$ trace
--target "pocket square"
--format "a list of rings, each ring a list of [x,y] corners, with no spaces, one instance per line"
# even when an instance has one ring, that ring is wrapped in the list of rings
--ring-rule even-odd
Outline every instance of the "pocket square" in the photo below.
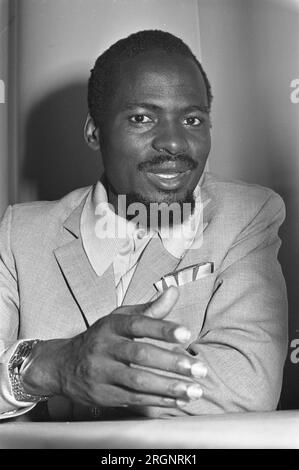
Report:
[[[173,286],[179,287],[202,278],[214,272],[214,262],[206,262],[186,267],[174,272],[169,273],[164,276],[158,281],[154,283],[155,288],[159,293],[163,293],[168,287]]]

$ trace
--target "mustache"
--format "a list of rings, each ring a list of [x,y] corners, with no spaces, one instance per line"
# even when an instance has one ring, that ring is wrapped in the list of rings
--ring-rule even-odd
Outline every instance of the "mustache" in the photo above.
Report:
[[[158,155],[154,156],[149,160],[145,162],[140,162],[136,168],[140,171],[147,171],[152,169],[164,163],[169,162],[182,162],[186,164],[187,164],[188,169],[193,170],[197,168],[198,164],[198,162],[193,159],[193,158],[186,154],[180,154],[175,156],[167,155]]]

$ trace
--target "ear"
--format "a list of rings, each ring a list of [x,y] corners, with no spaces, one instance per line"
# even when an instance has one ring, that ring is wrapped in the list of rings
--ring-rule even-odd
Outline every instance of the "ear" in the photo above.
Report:
[[[100,141],[99,137],[100,137],[99,129],[96,125],[92,117],[88,114],[84,128],[84,137],[86,142],[91,149],[96,151],[100,149]]]

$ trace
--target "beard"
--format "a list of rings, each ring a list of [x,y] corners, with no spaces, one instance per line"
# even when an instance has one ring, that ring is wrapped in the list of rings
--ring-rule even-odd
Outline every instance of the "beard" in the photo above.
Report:
[[[187,189],[182,193],[175,190],[155,190],[154,195],[146,196],[139,192],[131,191],[124,195],[125,197],[119,205],[120,198],[113,186],[106,176],[109,197],[117,210],[118,215],[130,221],[134,221],[137,225],[147,229],[160,229],[163,227],[173,227],[182,223],[194,213],[195,205],[195,201],[193,193],[193,189]],[[195,170],[199,163],[190,157],[192,156],[186,154],[178,155],[174,157],[169,155],[157,154],[147,161],[139,163],[137,167],[138,171],[149,171],[166,162],[180,162],[184,164],[186,169]],[[136,216],[138,210],[140,214]]]
[[[171,228],[177,225],[180,225],[194,213],[195,201],[192,191],[187,191],[184,198],[177,199],[175,191],[172,195],[168,193],[161,198],[162,202],[154,202],[146,198],[141,194],[132,192],[128,194],[126,198],[127,206],[128,207],[135,202],[142,204],[146,211],[146,224],[141,224],[146,226],[147,229],[157,230],[161,230],[161,228]],[[127,213],[127,220],[131,220],[134,219],[135,215],[131,215]]]
[[[161,228],[172,228],[185,222],[194,213],[195,205],[195,200],[193,190],[188,190],[183,194],[179,195],[177,191],[158,191],[151,197],[146,197],[141,193],[133,191],[121,196],[116,194],[111,184],[107,180],[110,199],[114,201],[114,206],[117,211],[118,215],[130,221],[134,221],[138,227],[148,230],[161,230]]]

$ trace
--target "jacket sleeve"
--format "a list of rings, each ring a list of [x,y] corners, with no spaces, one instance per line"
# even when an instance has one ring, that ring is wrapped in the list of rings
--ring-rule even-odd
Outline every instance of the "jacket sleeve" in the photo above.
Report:
[[[204,396],[180,410],[167,411],[160,408],[149,408],[145,414],[152,417],[163,417],[231,412],[276,410],[281,391],[284,363],[287,352],[287,299],[285,283],[277,256],[280,245],[278,230],[285,217],[285,207],[281,198],[271,191],[270,196],[258,207],[254,217],[239,234],[228,250],[219,271],[212,296],[208,305],[202,330],[197,340],[190,345],[189,351],[208,367],[208,376],[200,381]]]
[[[287,352],[287,297],[285,283],[277,257],[280,244],[278,230],[285,217],[284,204],[278,195],[272,193],[267,200],[231,246],[224,261],[217,280],[216,289],[207,309],[205,323],[197,342],[191,345],[191,352],[208,365],[209,372],[207,378],[202,383],[203,399],[194,404],[190,411],[194,413],[206,413],[244,411],[267,411],[276,409],[281,391],[284,364]]]
[[[19,320],[19,306],[18,283],[14,260],[10,247],[10,239],[12,212],[12,209],[10,206],[4,215],[0,224],[0,419],[5,419],[18,416],[30,410],[35,404],[24,402],[19,402],[14,399],[10,383],[8,372],[8,365],[9,361],[20,341],[18,340]]]

